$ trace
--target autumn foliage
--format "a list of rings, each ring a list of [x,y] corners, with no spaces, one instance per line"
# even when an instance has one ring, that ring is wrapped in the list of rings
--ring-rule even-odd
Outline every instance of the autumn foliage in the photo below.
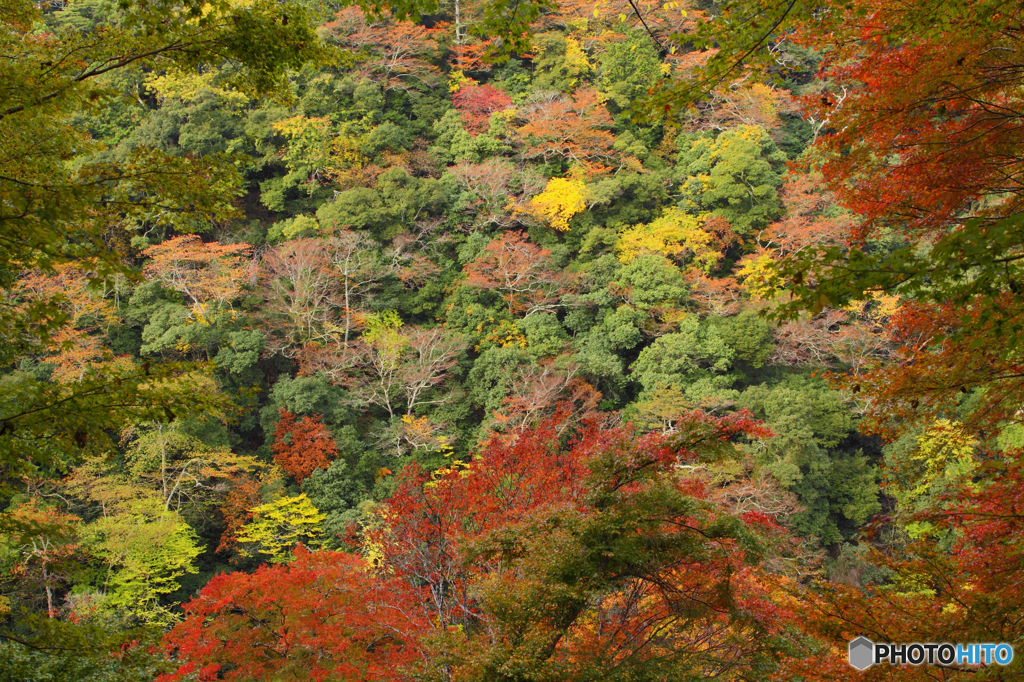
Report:
[[[769,580],[758,573],[758,558],[780,540],[779,528],[769,515],[747,509],[735,515],[717,504],[706,479],[688,467],[735,455],[734,437],[770,435],[744,413],[719,419],[697,413],[681,418],[676,436],[638,435],[627,428],[602,428],[590,420],[568,431],[564,411],[511,439],[492,439],[474,459],[431,474],[411,465],[401,474],[396,492],[363,531],[367,562],[352,555],[297,550],[292,564],[215,578],[186,608],[186,618],[165,640],[183,663],[171,681],[196,671],[202,679],[238,680],[286,676],[303,669],[312,679],[347,678],[358,670],[368,679],[395,679],[415,665],[425,672],[445,665],[461,679],[491,679],[503,668],[518,677],[533,669],[563,679],[589,679],[606,665],[626,675],[731,668],[739,654],[756,660],[768,633],[780,634],[782,611],[768,603]]]
[[[337,447],[330,433],[317,416],[307,416],[300,419],[285,409],[281,409],[279,419],[275,427],[275,439],[272,449],[275,459],[297,482],[301,482],[317,469],[326,468],[337,455]]]
[[[436,81],[439,69],[427,59],[437,46],[432,37],[436,32],[408,21],[396,21],[387,15],[372,20],[356,7],[349,7],[337,13],[335,20],[323,26],[332,41],[350,49],[359,56],[356,71],[359,77],[366,77],[378,82],[386,90],[404,90],[409,88],[414,81],[432,83]]]
[[[1008,97],[1016,97],[1020,79],[1003,77],[1007,69],[1017,69],[1018,56],[997,46],[1014,43],[1019,36],[1020,8],[1001,13],[989,23],[975,13],[985,11],[986,2],[971,2],[957,8],[973,30],[953,32],[953,25],[937,24],[935,30],[923,31],[913,22],[927,19],[934,8],[925,2],[916,12],[905,12],[899,3],[869,1],[857,3],[858,9],[830,17],[831,34],[824,25],[806,34],[807,41],[834,48],[825,66],[838,91],[806,98],[804,104],[815,117],[828,121],[832,132],[821,141],[829,148],[846,150],[831,157],[824,172],[850,208],[865,218],[856,232],[861,237],[869,235],[888,220],[897,219],[913,233],[943,231],[981,196],[997,195],[1002,198],[979,210],[981,215],[1005,215],[1021,210],[1021,193],[1006,183],[1021,173],[1018,151],[1024,141],[1014,115],[1003,107]]]
[[[1024,58],[1024,9],[1004,0],[705,0],[612,6],[596,0],[365,1],[329,8],[296,0],[121,0],[113,15],[73,2],[13,0],[0,19],[7,88],[0,87],[0,139],[18,153],[0,155],[0,668],[10,679],[319,682],[627,682],[1019,679],[1021,668],[883,667],[856,674],[844,661],[847,641],[1024,641],[1024,450]]]
[[[199,310],[205,304],[210,302],[220,305],[230,304],[231,300],[237,296],[248,277],[248,257],[252,248],[247,244],[234,244],[204,243],[197,235],[186,235],[170,239],[143,251],[149,259],[146,268],[147,274],[181,294]]]
[[[396,679],[396,672],[417,658],[418,648],[414,634],[423,627],[422,620],[389,605],[400,600],[405,588],[400,582],[371,575],[362,560],[351,554],[328,552],[311,553],[299,547],[292,563],[261,567],[250,575],[239,573],[217,575],[185,608],[185,620],[169,633],[164,645],[186,663],[174,673],[156,678],[161,682],[228,680],[238,682],[267,679],[364,680]]]
[[[476,260],[466,266],[467,283],[500,292],[511,313],[534,312],[549,308],[554,302],[559,278],[548,263],[549,252],[529,242],[525,234],[512,232],[506,234],[490,243]]]
[[[243,526],[251,520],[252,516],[251,510],[259,505],[261,501],[259,493],[259,482],[252,478],[247,478],[237,482],[228,493],[221,507],[225,528],[217,547],[218,552],[229,550],[237,544],[237,537]]]
[[[473,84],[468,84],[463,86],[451,96],[453,104],[458,111],[465,127],[470,132],[476,134],[486,131],[491,114],[509,107],[512,99],[504,92],[488,84],[481,85]]]
[[[524,144],[523,157],[534,159],[562,159],[581,166],[586,172],[597,174],[607,171],[619,161],[619,154],[614,148],[615,137],[606,129],[612,125],[612,120],[606,109],[597,101],[597,93],[593,91],[580,91],[572,98],[560,95],[545,96],[519,109],[520,115],[526,122],[516,131]]]
[[[1019,56],[1010,48],[1020,38],[1020,9],[981,0],[964,3],[926,2],[913,5],[866,0],[841,11],[803,22],[796,38],[829,54],[821,68],[832,84],[825,90],[802,98],[805,115],[822,133],[817,143],[825,185],[857,220],[821,220],[809,200],[820,193],[802,188],[811,179],[791,181],[787,191],[797,203],[784,222],[789,233],[779,244],[790,253],[833,232],[855,248],[867,240],[896,238],[929,254],[923,261],[876,264],[841,263],[819,276],[891,294],[899,289],[908,304],[892,321],[899,362],[876,365],[864,380],[851,382],[872,394],[871,413],[881,423],[893,416],[923,422],[956,406],[963,395],[976,390],[984,396],[968,418],[976,426],[992,428],[1015,410],[1020,393],[1017,268],[1021,247],[1019,215],[1024,203],[1020,187],[1022,138],[1016,115],[1006,105],[1020,97]],[[796,289],[802,286],[803,262],[787,274]]]

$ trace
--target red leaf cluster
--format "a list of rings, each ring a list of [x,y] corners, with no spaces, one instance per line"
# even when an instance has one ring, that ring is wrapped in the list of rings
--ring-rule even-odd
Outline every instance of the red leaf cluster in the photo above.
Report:
[[[953,303],[939,305],[911,302],[903,304],[888,322],[894,347],[892,362],[873,364],[866,372],[843,379],[845,386],[856,385],[870,396],[868,420],[862,427],[893,437],[898,423],[894,418],[933,418],[941,416],[965,394],[978,387],[986,388],[960,419],[972,431],[999,430],[1009,420],[1016,420],[1024,391],[1024,366],[1016,355],[1007,353],[1005,332],[1001,327],[1006,316],[1019,314],[1020,305],[1015,294],[1007,292],[991,299],[980,299],[966,309]],[[963,329],[972,329],[971,337],[960,334]]]
[[[216,575],[195,599],[185,605],[185,619],[165,637],[165,646],[185,662],[175,673],[159,676],[158,682],[225,680],[229,682],[278,679],[331,680],[395,680],[397,671],[414,661],[419,653],[415,635],[426,627],[422,617],[392,607],[408,589],[401,581],[384,579],[367,572],[364,562],[355,555],[332,552],[311,553],[299,546],[291,563],[260,567],[252,574],[237,573]]]
[[[300,483],[317,469],[327,468],[332,460],[337,456],[337,447],[329,430],[320,421],[319,416],[307,416],[298,421],[295,415],[283,408],[279,410],[280,417],[275,428],[275,441],[272,447],[275,459],[296,481]]]
[[[508,108],[511,104],[511,99],[507,93],[488,84],[466,84],[452,95],[452,103],[458,111],[466,130],[475,135],[484,132],[488,129],[489,120],[492,113]]]
[[[823,171],[848,208],[865,218],[855,236],[864,238],[880,228],[899,223],[915,234],[942,231],[968,213],[1007,215],[1024,209],[1024,196],[1019,182],[1023,169],[1020,152],[1024,139],[1017,112],[1008,103],[1017,99],[1020,87],[1020,62],[1016,47],[1021,37],[1021,8],[972,0],[937,9],[930,3],[913,4],[860,0],[846,9],[807,25],[803,38],[829,55],[822,69],[832,84],[830,92],[804,96],[803,104],[811,122],[828,132],[820,141],[834,152]]]

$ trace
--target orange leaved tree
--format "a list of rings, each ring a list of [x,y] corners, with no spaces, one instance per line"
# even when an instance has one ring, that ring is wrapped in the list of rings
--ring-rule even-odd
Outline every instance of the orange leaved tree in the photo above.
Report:
[[[275,439],[272,449],[275,459],[296,481],[300,483],[317,469],[326,468],[337,455],[337,447],[330,432],[317,415],[303,417],[300,421],[294,414],[282,408],[278,411],[280,416],[275,427]]]
[[[510,232],[503,235],[489,244],[478,258],[466,266],[467,284],[499,291],[506,302],[510,313],[515,314],[523,313],[527,315],[552,309],[557,303],[558,283],[558,274],[549,262],[550,252],[529,242],[526,235],[520,232]]]
[[[311,553],[299,546],[291,563],[261,566],[254,574],[217,574],[185,608],[185,619],[165,637],[165,646],[183,662],[176,672],[157,678],[159,682],[182,682],[186,680],[243,682],[274,679],[333,680],[397,680],[397,671],[413,662],[418,656],[417,635],[425,626],[415,613],[397,608],[408,587],[399,581],[374,575],[357,555],[332,552]]]

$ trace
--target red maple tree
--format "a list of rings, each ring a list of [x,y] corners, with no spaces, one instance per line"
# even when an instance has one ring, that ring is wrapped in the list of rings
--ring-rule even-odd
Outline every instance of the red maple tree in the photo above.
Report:
[[[892,320],[899,362],[876,366],[870,376],[850,382],[871,396],[869,407],[880,422],[894,416],[926,423],[944,410],[966,408],[966,420],[975,426],[994,426],[1015,414],[1024,392],[1018,343],[1022,315],[1019,265],[1024,247],[1018,217],[1024,209],[1024,135],[1014,106],[1023,82],[1018,46],[1021,36],[1022,8],[984,0],[896,3],[877,0],[856,0],[825,16],[805,16],[795,38],[828,54],[821,68],[828,87],[802,99],[806,116],[816,131],[824,179],[841,204],[859,218],[843,235],[852,247],[876,237],[905,243],[924,256],[919,260],[858,266],[854,256],[821,274],[808,275],[799,259],[787,275],[797,290],[803,281],[837,281],[839,295],[868,281],[875,290],[918,299]],[[985,394],[978,407],[964,404],[961,392]],[[815,290],[819,311],[829,298]],[[926,282],[912,292],[907,283]]]
[[[426,627],[421,618],[393,607],[408,589],[402,582],[373,575],[357,555],[334,552],[310,552],[299,546],[291,563],[262,566],[253,573],[217,574],[185,608],[185,619],[165,637],[165,647],[184,663],[175,672],[157,677],[158,682],[225,680],[231,682],[278,679],[339,680],[388,680],[397,678],[397,672],[417,659],[419,653],[416,635]]]
[[[317,469],[326,468],[337,455],[337,447],[330,432],[317,415],[303,417],[301,420],[284,408],[279,410],[280,417],[275,427],[275,441],[272,447],[275,459],[296,481],[300,483]]]
[[[801,39],[829,52],[822,71],[833,81],[832,91],[805,96],[802,103],[812,120],[827,124],[828,134],[821,137],[818,144],[836,152],[824,167],[825,176],[850,209],[864,217],[855,234],[863,238],[895,222],[916,233],[943,232],[967,214],[1006,215],[1024,209],[1024,195],[1017,181],[1024,170],[1019,152],[1024,140],[1017,113],[1005,105],[1020,87],[1018,54],[1001,46],[1015,45],[1020,37],[1021,8],[1002,7],[979,22],[977,12],[986,12],[984,0],[948,4],[949,22],[938,24],[929,3],[912,11],[900,3],[860,0],[822,20],[806,26]],[[989,197],[989,203],[975,204],[981,197]]]
[[[511,104],[511,99],[507,93],[488,84],[464,84],[459,90],[452,95],[452,103],[459,112],[462,121],[467,131],[474,135],[484,132],[488,129],[489,120],[492,113],[508,108]]]

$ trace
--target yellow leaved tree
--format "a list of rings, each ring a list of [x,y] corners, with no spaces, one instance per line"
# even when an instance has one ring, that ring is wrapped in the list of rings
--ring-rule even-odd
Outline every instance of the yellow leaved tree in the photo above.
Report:
[[[910,448],[900,447],[899,441],[889,448],[885,473],[886,492],[895,498],[902,513],[908,514],[935,507],[942,494],[954,487],[970,483],[976,464],[974,456],[977,442],[960,423],[945,419],[938,419],[929,427],[910,441]],[[933,524],[912,520],[904,527],[911,537],[916,538],[931,534],[934,530]]]
[[[242,555],[266,557],[271,563],[282,563],[288,561],[295,546],[300,543],[307,547],[318,548],[322,543],[322,527],[327,515],[320,512],[304,493],[294,497],[285,497],[253,508],[254,519],[244,526],[238,536]]]
[[[735,274],[736,279],[740,282],[742,287],[750,296],[754,300],[773,300],[780,289],[780,282],[776,274],[776,262],[770,253],[765,251],[748,255],[741,260]],[[822,306],[827,305],[827,301],[823,301]],[[820,307],[814,313],[820,312]]]
[[[703,229],[704,218],[683,212],[677,208],[673,207],[666,210],[661,217],[648,224],[636,224],[621,233],[616,245],[617,259],[625,265],[643,253],[659,254],[707,274],[712,271],[722,257],[721,252],[715,247],[713,235]]]
[[[327,117],[307,117],[298,115],[273,123],[271,127],[289,139],[283,158],[291,171],[306,175],[311,183],[319,184],[339,177],[350,171],[360,169],[368,160],[362,152],[369,126],[363,122],[353,123],[336,126]]]
[[[585,187],[583,181],[567,178],[553,178],[548,181],[544,191],[533,198],[524,210],[529,213],[545,221],[552,227],[560,231],[568,231],[570,227],[569,221],[576,215],[583,211],[586,206],[584,195]]]

